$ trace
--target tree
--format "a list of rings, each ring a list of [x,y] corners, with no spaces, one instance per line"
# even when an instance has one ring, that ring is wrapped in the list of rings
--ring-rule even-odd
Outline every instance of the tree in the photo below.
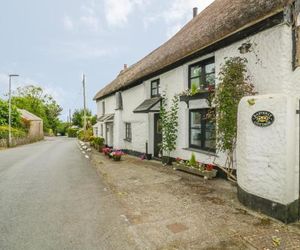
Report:
[[[74,125],[82,128],[84,125],[84,109],[79,109],[75,110],[72,116],[72,124]],[[88,128],[96,124],[97,120],[97,116],[92,116],[92,112],[89,110],[87,110],[86,113],[87,122],[87,126]]]
[[[7,126],[9,122],[9,107],[8,102],[4,101],[0,99],[0,126]],[[17,109],[16,106],[12,105],[12,111],[11,115],[12,127],[21,127],[21,119],[20,114]]]
[[[61,113],[62,109],[53,98],[50,94],[45,94],[42,88],[31,85],[23,87],[19,87],[13,94],[12,103],[19,108],[24,109],[40,117],[43,121],[44,127],[44,131],[49,131],[50,129],[56,133],[59,122],[58,118]]]

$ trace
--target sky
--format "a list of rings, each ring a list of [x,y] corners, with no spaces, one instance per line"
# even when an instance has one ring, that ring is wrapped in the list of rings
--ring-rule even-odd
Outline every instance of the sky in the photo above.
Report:
[[[165,42],[171,37],[191,19],[193,7],[198,7],[200,12],[214,0],[63,0],[11,0],[7,1],[1,0],[0,5],[1,12],[0,19],[1,38],[0,43],[0,98],[7,98],[4,94],[8,92],[8,74],[17,74],[21,76],[13,79],[12,86],[13,90],[20,86],[35,85],[43,87],[46,93],[51,94],[63,108],[61,119],[66,121],[69,110],[79,109],[83,106],[81,75],[85,72],[86,78],[87,106],[96,114],[96,105],[92,98],[98,91],[113,80],[122,69],[124,64],[132,65]]]

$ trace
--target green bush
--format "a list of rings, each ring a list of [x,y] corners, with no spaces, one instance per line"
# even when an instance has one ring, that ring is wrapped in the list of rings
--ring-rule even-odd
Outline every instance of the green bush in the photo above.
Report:
[[[104,146],[104,138],[100,137],[96,137],[95,139],[94,137],[94,145],[103,146]]]
[[[13,137],[18,138],[26,137],[26,133],[22,130],[13,128],[11,129],[12,135]],[[9,127],[7,126],[0,126],[0,139],[7,139],[9,134]]]
[[[68,133],[68,137],[75,138],[76,138],[79,130],[76,128],[68,128],[67,133]]]
[[[196,166],[197,164],[196,157],[194,153],[193,152],[189,161],[189,165],[192,166]]]
[[[93,137],[93,133],[92,129],[89,129],[84,132],[84,130],[80,130],[78,133],[78,139],[86,142],[89,142],[91,137]]]

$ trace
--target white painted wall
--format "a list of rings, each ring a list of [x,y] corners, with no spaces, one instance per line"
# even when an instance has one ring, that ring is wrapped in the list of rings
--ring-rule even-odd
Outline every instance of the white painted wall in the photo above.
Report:
[[[296,112],[298,100],[287,95],[281,94],[254,96],[255,104],[251,106],[248,102],[249,99],[253,99],[253,97],[244,97],[239,105],[238,122],[237,160],[238,168],[237,174],[238,176],[238,183],[241,188],[249,193],[286,205],[298,199],[298,183],[299,179],[298,177],[299,167],[295,157],[297,140],[295,136],[297,132],[297,117]],[[275,117],[275,121],[270,127],[259,127],[253,124],[251,119],[253,114],[258,111],[270,111]]]
[[[171,99],[173,95],[181,92],[188,88],[188,66],[194,63],[215,56],[216,76],[217,76],[223,63],[225,62],[225,58],[236,56],[244,57],[248,59],[248,65],[247,67],[251,80],[259,94],[268,94],[283,93],[293,96],[300,96],[300,69],[294,72],[292,70],[292,37],[291,29],[287,24],[282,24],[272,28],[219,50],[214,53],[204,56],[154,78],[146,81],[140,85],[122,92],[123,102],[123,111],[117,112],[115,118],[116,123],[114,129],[114,144],[120,148],[130,149],[141,152],[145,152],[145,142],[148,141],[149,145],[149,152],[153,154],[153,114],[134,114],[133,110],[145,100],[150,97],[150,81],[159,78],[161,86],[161,90],[166,90],[168,98]],[[179,131],[177,143],[177,148],[171,155],[174,157],[180,157],[186,159],[190,158],[192,151],[184,149],[188,147],[188,119],[189,111],[184,102],[181,102],[179,113]],[[215,162],[220,164],[224,164],[226,157],[224,153],[219,153],[215,156],[204,152],[203,153],[195,152],[197,160],[207,163]],[[106,113],[115,113],[115,95],[105,98],[106,104]],[[131,122],[133,139],[131,143],[124,141],[125,133],[125,122]],[[238,49],[243,43],[248,41],[252,43],[254,51],[241,55]],[[190,104],[190,108],[204,108],[208,106],[204,101],[197,101]],[[98,104],[98,117],[101,113],[101,100]],[[297,152],[295,158],[299,159]]]

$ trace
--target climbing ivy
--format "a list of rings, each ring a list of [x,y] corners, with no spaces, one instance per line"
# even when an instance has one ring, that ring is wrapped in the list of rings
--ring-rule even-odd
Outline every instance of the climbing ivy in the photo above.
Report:
[[[176,95],[172,98],[171,104],[172,105],[168,106],[168,100],[166,96],[166,93],[163,93],[162,98],[160,112],[160,120],[162,132],[162,138],[161,151],[166,152],[168,157],[170,156],[170,152],[176,149],[176,142],[178,134],[178,117],[179,101],[179,97],[180,96]]]
[[[215,119],[217,126],[217,147],[220,151],[227,152],[228,155],[225,168],[232,169],[233,165],[233,154],[236,146],[237,130],[237,122],[238,106],[241,99],[245,96],[250,96],[255,95],[254,87],[247,75],[247,61],[245,58],[233,57],[226,60],[219,73],[219,83],[216,90],[212,95],[210,99],[211,112],[209,112],[210,119]]]

